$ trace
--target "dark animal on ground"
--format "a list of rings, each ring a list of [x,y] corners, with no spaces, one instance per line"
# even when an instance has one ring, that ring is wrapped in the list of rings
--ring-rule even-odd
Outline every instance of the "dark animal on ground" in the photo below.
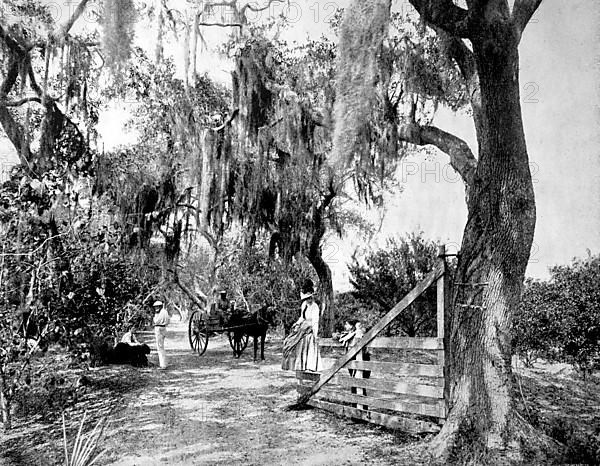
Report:
[[[150,354],[150,350],[149,346],[145,344],[139,345],[130,345],[126,343],[119,343],[112,348],[108,348],[101,357],[103,364],[129,364],[135,367],[147,367],[148,365],[147,355]]]

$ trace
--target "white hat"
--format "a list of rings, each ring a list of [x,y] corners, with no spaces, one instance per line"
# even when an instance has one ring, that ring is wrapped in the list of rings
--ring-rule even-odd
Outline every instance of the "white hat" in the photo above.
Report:
[[[306,293],[302,292],[301,291],[300,296],[302,301],[309,298],[313,296],[313,293],[311,292]]]
[[[157,302],[156,300],[153,304],[153,307],[162,306],[163,304],[163,302],[159,300]]]

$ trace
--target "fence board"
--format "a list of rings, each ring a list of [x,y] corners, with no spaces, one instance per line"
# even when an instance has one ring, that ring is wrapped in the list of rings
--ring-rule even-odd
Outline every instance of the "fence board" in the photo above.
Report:
[[[397,363],[370,361],[352,361],[348,364],[348,368],[363,370],[369,370],[374,372],[399,376],[424,377],[434,377],[443,378],[443,366],[430,364]]]
[[[425,350],[443,350],[443,339],[433,337],[429,338],[392,337],[379,337],[372,341],[369,346],[371,348],[387,348],[402,349]]]
[[[354,387],[379,390],[400,394],[416,395],[424,397],[442,399],[444,392],[444,388],[430,385],[413,384],[402,382],[394,382],[381,379],[367,379],[355,378],[343,375],[337,375],[333,378],[333,382],[345,387]]]
[[[392,411],[403,412],[439,418],[445,418],[445,403],[442,401],[437,401],[433,404],[423,403],[416,403],[391,399],[386,399],[378,398],[331,389],[324,387],[320,392],[320,396],[328,400],[341,403],[345,402],[365,405],[371,408],[387,409]]]
[[[311,406],[332,412],[338,415],[359,419],[393,429],[397,429],[412,433],[438,432],[440,428],[438,425],[431,422],[409,419],[394,415],[388,415],[371,411],[366,411],[359,409],[327,402],[317,399],[312,399],[307,402]]]
[[[368,346],[370,348],[385,348],[404,349],[427,350],[443,350],[443,338],[429,337],[377,337],[370,342]],[[340,347],[344,345],[334,340],[322,338],[319,341],[319,347]]]
[[[331,338],[319,338],[318,343],[320,347],[329,347],[340,348],[344,346],[343,344],[338,341]]]

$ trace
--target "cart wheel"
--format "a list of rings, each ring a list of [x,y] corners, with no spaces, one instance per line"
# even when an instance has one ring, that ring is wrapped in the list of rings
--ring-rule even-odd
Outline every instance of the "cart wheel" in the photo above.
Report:
[[[235,358],[239,358],[247,346],[248,342],[248,335],[243,333],[233,331],[235,332],[228,332],[228,337],[230,345],[233,350],[234,356]]]
[[[190,317],[189,322],[189,340],[192,351],[196,351],[200,357],[205,352],[208,344],[209,334],[208,336],[207,320],[203,317],[199,311],[195,311]]]

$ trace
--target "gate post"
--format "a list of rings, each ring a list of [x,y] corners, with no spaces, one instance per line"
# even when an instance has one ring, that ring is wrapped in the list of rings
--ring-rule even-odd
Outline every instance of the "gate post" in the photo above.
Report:
[[[448,370],[448,363],[447,352],[449,348],[448,315],[449,310],[450,286],[450,282],[448,274],[448,267],[446,259],[446,252],[445,245],[438,246],[438,257],[440,261],[443,261],[444,273],[437,281],[437,337],[443,339],[443,350],[438,353],[438,364],[443,367],[443,377],[445,416],[447,416],[449,395]],[[440,419],[441,424],[445,421],[445,417]]]

